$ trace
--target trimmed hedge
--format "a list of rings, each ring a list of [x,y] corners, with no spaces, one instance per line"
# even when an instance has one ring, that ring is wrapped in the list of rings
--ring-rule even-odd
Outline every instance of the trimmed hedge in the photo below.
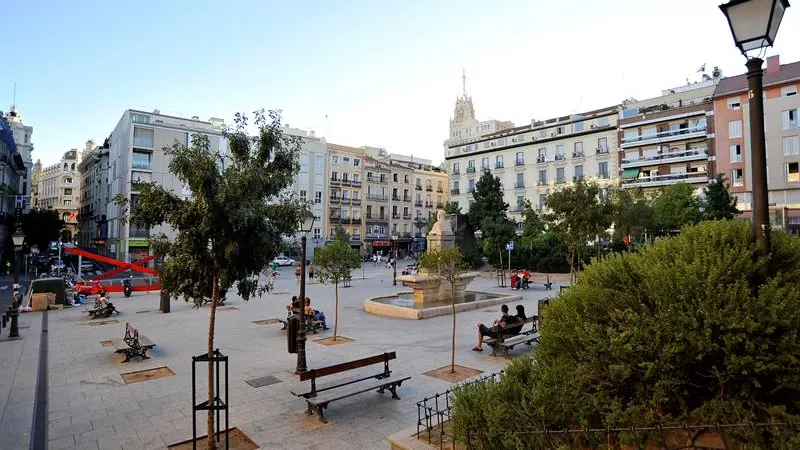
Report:
[[[587,267],[578,284],[560,295],[547,310],[541,327],[542,339],[531,356],[514,359],[500,382],[466,387],[457,391],[454,402],[454,430],[463,442],[469,430],[481,432],[469,440],[477,448],[551,448],[555,444],[521,438],[511,433],[516,430],[648,426],[658,424],[700,424],[787,421],[800,420],[800,239],[781,233],[773,233],[771,260],[758,259],[749,224],[742,221],[714,221],[686,228],[680,236],[664,239],[638,253],[615,255]],[[800,448],[800,440],[793,429],[779,433],[742,429],[727,434],[747,444],[740,448]],[[759,269],[768,275],[760,284]]]

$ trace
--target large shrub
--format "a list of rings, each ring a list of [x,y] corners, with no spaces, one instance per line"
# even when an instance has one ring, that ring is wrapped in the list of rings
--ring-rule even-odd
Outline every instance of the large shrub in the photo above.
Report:
[[[661,424],[698,424],[794,421],[800,418],[800,240],[780,232],[773,235],[771,261],[757,258],[749,224],[742,222],[709,222],[686,228],[680,236],[664,239],[639,253],[615,255],[587,267],[578,284],[555,299],[543,316],[541,341],[530,358],[519,358],[511,363],[506,374],[498,383],[461,389],[455,396],[455,430],[463,440],[468,430],[481,432],[469,440],[479,448],[532,448],[553,446],[534,439],[522,439],[511,432],[522,429],[545,429],[625,427]],[[800,448],[800,441],[788,428],[781,437],[758,430],[740,429],[727,435],[756,448]]]

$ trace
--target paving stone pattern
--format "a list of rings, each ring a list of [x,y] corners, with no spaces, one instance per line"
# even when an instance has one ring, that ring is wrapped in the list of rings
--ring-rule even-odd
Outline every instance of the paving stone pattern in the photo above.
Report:
[[[269,295],[246,302],[229,294],[227,305],[239,308],[217,315],[215,347],[230,358],[229,369],[230,426],[239,428],[264,449],[387,449],[386,436],[416,424],[416,400],[448,388],[451,384],[422,374],[449,363],[451,318],[444,316],[418,321],[372,316],[361,309],[366,298],[410,289],[392,285],[392,271],[367,264],[365,280],[356,270],[351,288],[340,289],[341,301],[339,332],[355,342],[327,347],[308,339],[307,358],[309,369],[394,350],[399,358],[390,365],[394,373],[408,373],[413,377],[397,390],[401,400],[392,400],[390,395],[367,393],[331,404],[326,413],[329,423],[324,425],[313,416],[305,416],[305,402],[292,396],[288,390],[299,382],[293,373],[297,356],[287,353],[286,336],[280,325],[254,325],[253,320],[285,316],[291,294]],[[157,313],[159,294],[134,293],[130,299],[115,294],[111,300],[120,311],[119,324],[91,327],[79,307],[51,313],[49,323],[49,449],[158,449],[191,438],[192,415],[191,382],[191,356],[206,352],[209,308],[194,309],[184,302],[173,302],[170,314]],[[478,310],[458,314],[457,364],[488,372],[500,370],[507,360],[469,351],[475,342],[475,323],[491,323],[499,313]],[[123,358],[99,343],[114,338],[123,338],[125,322],[129,322],[157,344],[148,360],[121,363]],[[3,384],[0,401],[5,406],[1,432],[7,429],[6,423],[22,426],[30,413]],[[309,283],[306,291],[316,309],[324,310],[331,326],[335,318],[333,286]],[[121,380],[120,373],[170,366],[176,376],[127,385]],[[16,348],[18,365],[0,365],[0,380],[18,373],[36,375],[27,358],[37,356],[33,348]],[[534,314],[537,300],[556,293],[539,288],[519,292],[529,314]],[[282,268],[274,291],[295,292],[299,289],[291,268]],[[486,291],[508,291],[494,287],[494,279],[476,279],[469,288]],[[198,365],[198,402],[203,400],[206,382],[206,368]],[[280,382],[256,388],[246,381],[271,376]],[[205,435],[205,416],[198,415],[198,435]],[[522,346],[512,351],[512,357],[529,353],[528,346]],[[30,314],[30,334],[37,333],[37,318]],[[0,344],[3,354],[11,352],[14,343]],[[332,336],[332,330],[319,333],[314,338]],[[149,314],[135,314],[145,308],[154,310]]]

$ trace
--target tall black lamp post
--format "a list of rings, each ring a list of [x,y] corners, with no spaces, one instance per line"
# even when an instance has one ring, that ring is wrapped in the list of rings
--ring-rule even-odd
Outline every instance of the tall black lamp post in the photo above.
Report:
[[[393,252],[393,285],[396,286],[397,284],[397,278],[396,280],[397,272],[397,242],[398,238],[397,234],[392,236]]]
[[[313,226],[316,218],[312,213],[302,215],[298,228],[301,234],[301,259],[300,263],[301,271],[299,301],[300,305],[299,312],[299,322],[297,344],[297,356],[296,373],[302,373],[307,371],[306,353],[305,308],[306,266],[306,254],[307,234],[313,230]]]
[[[20,252],[25,239],[25,234],[24,234],[19,227],[12,236],[14,247],[14,255],[15,259],[14,263],[13,296],[11,316],[11,321],[9,337],[11,338],[15,338],[19,337],[18,323],[19,309],[19,266]]]
[[[750,148],[751,154],[752,186],[753,234],[759,248],[759,252],[763,257],[770,252],[770,230],[766,157],[766,147],[763,114],[763,60],[758,57],[749,57],[747,51],[760,50],[773,44],[786,8],[790,6],[788,0],[732,0],[720,6],[728,21],[736,45],[747,59],[747,76],[749,88]]]

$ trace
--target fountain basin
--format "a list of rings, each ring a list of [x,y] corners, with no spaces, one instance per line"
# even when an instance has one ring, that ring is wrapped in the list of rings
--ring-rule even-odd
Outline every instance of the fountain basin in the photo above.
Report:
[[[415,302],[413,292],[404,292],[397,294],[380,296],[367,299],[364,304],[364,310],[369,313],[391,317],[417,320],[452,314],[452,307],[449,298],[435,301],[428,301],[421,305]],[[520,300],[522,296],[511,294],[490,293],[473,291],[465,291],[463,298],[456,299],[456,312],[474,310]]]

